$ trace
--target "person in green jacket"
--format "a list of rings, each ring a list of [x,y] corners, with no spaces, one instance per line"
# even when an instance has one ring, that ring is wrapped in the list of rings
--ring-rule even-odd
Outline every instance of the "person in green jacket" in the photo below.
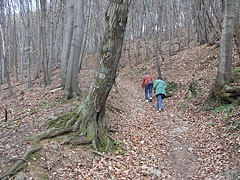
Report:
[[[166,96],[166,87],[167,87],[165,82],[163,81],[161,77],[158,78],[158,79],[154,81],[153,87],[154,89],[155,95],[157,98],[157,110],[159,111],[163,110],[162,105],[162,98]]]

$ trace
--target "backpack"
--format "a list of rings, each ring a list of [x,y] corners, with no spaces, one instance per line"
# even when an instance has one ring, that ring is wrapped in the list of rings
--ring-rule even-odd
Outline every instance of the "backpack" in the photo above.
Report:
[[[147,80],[150,85],[154,84],[153,83],[152,81],[148,80],[146,76],[144,76],[146,80]]]

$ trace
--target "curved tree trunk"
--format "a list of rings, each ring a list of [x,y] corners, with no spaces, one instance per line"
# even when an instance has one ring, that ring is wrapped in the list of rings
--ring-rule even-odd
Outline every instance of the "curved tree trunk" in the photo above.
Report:
[[[119,1],[111,1],[106,12],[105,17],[107,24],[101,49],[101,54],[100,65],[96,76],[91,86],[87,97],[79,106],[73,113],[59,117],[57,121],[68,120],[64,128],[52,128],[45,132],[38,134],[35,138],[38,140],[45,138],[53,137],[64,133],[73,132],[77,132],[78,136],[68,139],[65,143],[72,143],[76,144],[83,143],[92,143],[97,150],[102,151],[108,151],[111,146],[111,143],[107,135],[106,127],[105,122],[105,106],[107,98],[113,85],[115,81],[119,60],[121,55],[122,47],[124,36],[128,15],[129,0],[123,0]]]
[[[95,79],[90,88],[89,93],[85,101],[81,104],[77,110],[77,114],[80,116],[78,121],[75,125],[76,130],[80,128],[80,132],[89,138],[94,140],[92,141],[95,148],[101,151],[107,151],[109,147],[109,139],[106,132],[105,119],[105,104],[113,84],[114,84],[118,65],[121,54],[122,46],[124,37],[125,27],[127,22],[128,6],[128,0],[124,0],[119,2],[112,0],[107,10],[105,20],[106,18],[107,25],[101,50],[101,59],[97,74]]]

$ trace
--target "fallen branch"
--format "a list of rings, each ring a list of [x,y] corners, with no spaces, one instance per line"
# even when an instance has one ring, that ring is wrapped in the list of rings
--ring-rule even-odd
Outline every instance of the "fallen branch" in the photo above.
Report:
[[[21,165],[25,162],[26,162],[29,157],[33,154],[42,149],[42,147],[37,147],[39,148],[34,148],[29,150],[24,154],[23,158],[22,158],[16,163],[15,164],[12,168],[10,168],[6,174],[0,177],[0,180],[7,180],[7,177],[12,175],[16,173],[19,169],[18,169],[20,165]]]
[[[52,93],[56,92],[60,90],[63,90],[63,87],[61,87],[48,91],[48,93]]]

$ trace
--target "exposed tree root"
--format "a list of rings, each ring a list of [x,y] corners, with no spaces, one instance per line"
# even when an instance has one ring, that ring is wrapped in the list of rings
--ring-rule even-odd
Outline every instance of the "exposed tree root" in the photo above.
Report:
[[[15,164],[12,168],[10,168],[6,174],[0,177],[1,180],[7,180],[8,176],[10,176],[14,174],[18,171],[20,166],[33,154],[42,149],[42,147],[37,147],[39,148],[34,148],[29,150],[24,154],[23,158],[22,158],[16,163]]]
[[[39,141],[43,139],[51,138],[62,135],[68,133],[73,132],[73,128],[52,128],[44,132],[40,132],[40,133],[33,137],[34,141],[38,142]]]
[[[68,139],[62,143],[60,144],[65,144],[80,145],[87,145],[92,143],[92,140],[89,140],[85,138],[82,138],[78,136],[73,136],[75,137],[72,137]]]
[[[228,103],[233,103],[236,99],[236,98],[240,96],[240,86],[236,86],[234,87],[226,85],[222,88],[222,89],[218,95],[220,96],[217,98],[220,98],[220,102],[223,101],[224,101]]]

